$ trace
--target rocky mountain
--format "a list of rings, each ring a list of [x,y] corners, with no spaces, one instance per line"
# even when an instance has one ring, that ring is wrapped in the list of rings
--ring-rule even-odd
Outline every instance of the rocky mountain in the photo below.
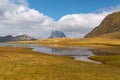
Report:
[[[36,39],[27,35],[20,35],[13,38],[15,39],[13,40],[17,41],[30,40]]]
[[[1,37],[0,38],[0,42],[13,41],[13,39],[14,37],[10,35],[7,36]]]
[[[110,35],[112,35],[112,33],[116,32],[120,32],[120,10],[119,12],[115,12],[111,14],[110,14],[104,18],[104,19],[99,26],[98,26],[85,36],[85,38],[89,38],[96,37],[103,35],[105,35],[111,33]],[[120,35],[120,34],[118,34],[116,35]],[[115,34],[114,33],[114,35],[115,35]]]
[[[29,40],[33,40],[36,39],[27,35],[21,35],[13,37],[14,36],[9,35],[7,36],[0,37],[0,42],[4,42],[13,41],[18,41]]]
[[[52,31],[51,34],[49,38],[62,38],[67,36],[63,33],[65,32],[54,30],[56,31]]]

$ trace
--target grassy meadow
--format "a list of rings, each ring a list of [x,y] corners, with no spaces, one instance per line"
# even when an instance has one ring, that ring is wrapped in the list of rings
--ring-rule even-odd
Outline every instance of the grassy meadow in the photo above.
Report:
[[[120,46],[120,40],[118,39],[104,38],[86,38],[82,39],[72,38],[55,38],[51,39],[40,40],[28,41],[23,41],[9,42],[7,43],[11,43],[24,44],[47,44],[45,45],[50,44],[56,44],[63,45],[68,46],[66,45],[71,46],[69,45],[76,46],[95,46],[96,48],[96,44],[98,46],[105,46],[103,45],[108,46]]]
[[[120,68],[120,55],[104,55],[100,56],[94,56],[90,57],[90,59],[102,62],[104,64],[105,64],[118,67]]]
[[[109,60],[109,64],[111,61],[112,63],[110,66],[108,63],[104,64],[98,64],[87,62],[78,61],[71,59],[73,58],[63,56],[51,55],[46,54],[32,51],[31,49],[25,48],[6,47],[5,47],[0,47],[0,80],[120,80],[120,66],[115,66],[117,65],[115,62],[113,63],[114,60],[119,62],[120,60],[120,56],[116,56],[117,59]],[[110,58],[108,57],[102,57],[106,59]],[[100,57],[99,60],[101,60],[103,61]],[[94,59],[96,59],[95,57]]]
[[[110,36],[114,34],[109,34],[110,35],[106,35],[99,37],[101,38],[86,38],[82,39],[68,38],[58,38],[42,40],[28,41],[24,41],[10,42],[8,43],[27,44],[43,44],[49,46],[55,47],[66,46],[64,47],[71,46],[86,46],[96,48],[95,50],[90,50],[97,56],[92,56],[88,58],[90,59],[102,62],[102,64],[98,64],[87,62],[81,61],[77,61],[69,57],[62,56],[52,55],[45,54],[31,51],[30,49],[20,48],[15,48],[6,47],[9,49],[5,50],[3,48],[5,47],[1,47],[0,50],[0,51],[4,52],[2,54],[3,56],[0,61],[3,61],[0,63],[8,65],[7,67],[1,70],[7,69],[9,73],[3,73],[7,70],[3,71],[1,78],[2,79],[8,78],[8,80],[12,80],[15,79],[19,80],[20,79],[27,80],[31,79],[32,80],[120,80],[120,50],[120,40],[117,38],[120,36],[116,36],[116,38],[111,38],[112,37]],[[7,58],[3,55],[8,55],[9,58]],[[105,36],[108,37],[110,37],[110,38],[105,38]],[[15,60],[9,60],[10,59],[14,59],[15,57]],[[12,55],[10,55],[9,56],[10,51]],[[105,52],[98,51],[101,50]],[[108,53],[112,53],[110,54],[108,56]],[[13,70],[13,72],[11,71],[9,70]],[[55,46],[52,45],[56,44],[55,45]]]

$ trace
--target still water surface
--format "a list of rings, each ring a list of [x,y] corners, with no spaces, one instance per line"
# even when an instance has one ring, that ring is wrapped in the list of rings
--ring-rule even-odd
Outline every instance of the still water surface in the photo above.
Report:
[[[53,54],[65,56],[69,56],[74,58],[76,60],[86,61],[89,62],[99,63],[101,62],[97,62],[93,60],[88,59],[88,57],[93,56],[95,55],[89,50],[92,48],[84,47],[64,47],[66,46],[60,47],[56,47],[46,46],[34,44],[0,44],[0,46],[7,46],[18,47],[33,48],[33,51],[42,52],[49,54]]]

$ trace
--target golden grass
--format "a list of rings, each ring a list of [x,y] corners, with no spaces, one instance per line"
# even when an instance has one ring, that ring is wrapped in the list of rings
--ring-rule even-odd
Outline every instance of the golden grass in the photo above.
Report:
[[[91,46],[96,47],[97,44],[97,47],[103,46],[101,47],[108,46],[120,46],[120,40],[119,39],[115,39],[101,38],[87,38],[83,39],[69,38],[54,38],[52,39],[41,40],[31,41],[24,41],[10,42],[9,43],[25,44],[45,44],[43,45],[54,44],[60,45],[64,46],[63,45],[68,46],[72,45],[70,46],[90,46],[93,47]]]
[[[105,64],[113,66],[120,67],[120,55],[103,55],[101,56],[94,56],[90,57],[90,59],[99,61]]]
[[[102,38],[115,39],[120,39],[120,32],[114,32],[106,34],[100,36],[98,37]]]
[[[0,80],[120,80],[120,68],[118,67],[106,65],[97,64],[93,63],[78,61],[76,61],[71,58],[62,56],[50,55],[36,52],[32,51],[30,50],[32,49],[24,48],[6,47],[0,47]]]

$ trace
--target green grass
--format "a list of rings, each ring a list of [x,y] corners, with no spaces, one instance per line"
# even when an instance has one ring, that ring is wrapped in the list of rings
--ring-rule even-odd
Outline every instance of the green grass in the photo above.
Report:
[[[111,66],[103,64],[98,64],[86,62],[78,61],[71,59],[73,58],[68,57],[52,55],[50,55],[42,53],[34,52],[30,50],[32,49],[22,48],[4,47],[0,47],[0,80],[120,80],[120,66]]]
[[[120,55],[103,55],[101,56],[94,56],[90,57],[90,59],[97,60],[97,61],[101,61],[103,63],[108,65],[120,67]]]

